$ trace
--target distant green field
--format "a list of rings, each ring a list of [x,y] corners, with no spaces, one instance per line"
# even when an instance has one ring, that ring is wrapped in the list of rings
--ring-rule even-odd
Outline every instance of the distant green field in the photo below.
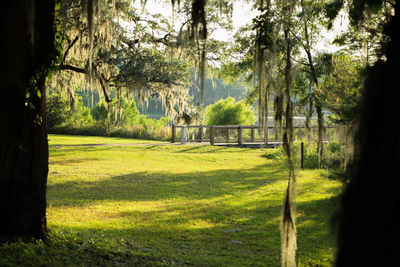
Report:
[[[48,205],[47,216],[49,231],[54,240],[49,244],[38,243],[32,244],[17,243],[0,246],[0,265],[21,265],[25,262],[33,265],[56,266],[63,264],[69,266],[247,266],[280,266],[280,232],[279,228],[281,209],[285,189],[287,172],[281,162],[263,157],[264,149],[229,148],[208,146],[156,146],[61,146],[70,144],[121,143],[149,143],[149,140],[135,140],[111,138],[60,136],[50,135],[50,166],[48,182]],[[298,171],[297,221],[298,241],[298,255],[300,266],[328,266],[332,264],[335,251],[335,239],[330,223],[338,204],[338,195],[343,187],[340,182],[326,178],[326,171],[314,170]]]

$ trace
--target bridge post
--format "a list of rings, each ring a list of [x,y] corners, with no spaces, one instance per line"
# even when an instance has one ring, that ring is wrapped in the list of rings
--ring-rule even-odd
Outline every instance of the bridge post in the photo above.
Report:
[[[176,128],[174,124],[172,124],[172,143],[175,143],[176,133]]]
[[[264,140],[266,147],[268,144],[269,134],[269,130],[268,123],[265,127],[265,131],[264,131],[265,133]]]
[[[181,143],[182,144],[186,144],[187,130],[186,126],[183,126],[182,128]]]
[[[255,136],[255,128],[252,127],[251,130],[251,141],[254,142]]]
[[[204,136],[203,129],[203,125],[200,125],[200,129],[199,127],[200,131],[199,136],[200,142],[203,142],[203,134]]]
[[[213,145],[214,145],[214,126],[211,126],[210,129],[210,144]]]
[[[242,135],[242,126],[238,126],[238,141],[239,145],[242,145],[243,144]]]

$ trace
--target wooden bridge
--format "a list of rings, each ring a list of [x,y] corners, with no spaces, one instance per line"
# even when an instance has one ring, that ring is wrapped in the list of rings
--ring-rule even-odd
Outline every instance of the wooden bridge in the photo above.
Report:
[[[264,127],[269,130],[265,131],[262,127],[255,125],[250,126],[248,125],[172,125],[172,143],[179,141],[183,144],[189,143],[208,143],[212,145],[227,145],[249,147],[273,147],[281,145],[281,130],[277,127],[272,126]],[[302,139],[306,135],[305,126],[295,126],[294,129],[295,139]],[[313,126],[310,130],[316,134],[317,126]],[[333,128],[328,126],[327,128]]]

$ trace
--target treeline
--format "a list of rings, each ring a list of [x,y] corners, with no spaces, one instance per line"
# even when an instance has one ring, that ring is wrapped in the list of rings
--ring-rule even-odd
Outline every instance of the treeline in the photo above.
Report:
[[[158,119],[149,118],[145,115],[140,113],[134,97],[129,100],[122,98],[112,103],[108,103],[103,100],[91,106],[91,109],[86,97],[76,96],[73,101],[68,100],[64,94],[58,91],[51,94],[47,99],[47,112],[48,132],[51,133],[80,135],[105,136],[165,140],[169,138],[168,128],[164,127],[170,122],[170,118],[166,117],[162,117]]]

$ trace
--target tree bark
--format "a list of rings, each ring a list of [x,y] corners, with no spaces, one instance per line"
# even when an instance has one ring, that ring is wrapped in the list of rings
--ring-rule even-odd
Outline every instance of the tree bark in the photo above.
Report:
[[[398,165],[400,161],[400,134],[398,127],[400,120],[398,109],[398,102],[400,98],[400,91],[399,68],[400,64],[399,37],[399,2],[396,0],[394,20],[388,28],[391,38],[386,55],[388,61],[376,64],[369,73],[365,84],[363,105],[361,111],[360,127],[357,136],[357,143],[356,148],[357,158],[354,172],[351,177],[350,182],[343,196],[341,218],[338,240],[338,252],[336,266],[400,266],[400,230],[398,220],[400,209],[400,175]]]
[[[318,166],[319,169],[321,166],[321,161],[323,154],[323,142],[324,122],[322,110],[322,106],[320,98],[321,98],[321,94],[316,90],[319,90],[319,84],[317,75],[309,43],[308,33],[308,29],[306,23],[305,24],[305,34],[307,42],[307,44],[304,48],[307,55],[308,60],[313,82],[314,82],[314,96],[317,115],[318,134],[317,139]]]
[[[2,4],[0,15],[1,48],[2,54],[0,63],[3,68],[0,96],[1,103],[0,108],[1,115],[0,120],[0,209],[1,216],[0,225],[0,236],[35,238],[47,238],[46,217],[46,188],[48,169],[48,154],[45,91],[45,84],[54,53],[54,0],[40,1],[28,0],[9,0]]]

